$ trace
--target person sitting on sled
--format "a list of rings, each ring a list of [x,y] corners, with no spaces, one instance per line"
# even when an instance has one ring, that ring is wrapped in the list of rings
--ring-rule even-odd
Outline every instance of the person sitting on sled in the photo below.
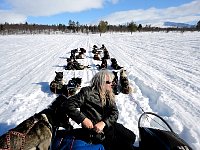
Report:
[[[91,81],[90,86],[85,87],[81,88],[80,92],[64,101],[61,106],[62,111],[66,114],[73,120],[77,123],[82,125],[82,128],[76,130],[74,129],[71,133],[74,139],[80,140],[92,145],[97,144],[102,144],[104,148],[96,148],[99,150],[105,148],[105,150],[123,150],[121,149],[129,150],[133,150],[133,144],[135,140],[135,135],[133,132],[126,128],[121,124],[117,123],[119,112],[116,105],[115,100],[115,94],[113,93],[112,84],[114,77],[113,73],[106,70],[102,70],[95,74]],[[72,150],[73,148],[71,143]]]

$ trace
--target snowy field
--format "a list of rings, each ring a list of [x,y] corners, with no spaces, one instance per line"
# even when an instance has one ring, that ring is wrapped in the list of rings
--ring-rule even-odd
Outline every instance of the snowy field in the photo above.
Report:
[[[138,120],[143,111],[156,113],[165,119],[176,133],[182,138],[195,150],[200,150],[200,32],[170,33],[147,33],[123,33],[103,34],[100,38],[99,34],[79,35],[18,35],[0,36],[0,135],[17,125],[24,120],[47,107],[57,96],[52,94],[49,89],[49,85],[55,76],[55,71],[63,71],[65,82],[69,81],[73,77],[81,77],[83,81],[81,87],[88,86],[90,80],[98,70],[95,64],[100,64],[100,62],[92,59],[93,55],[91,52],[93,45],[101,46],[103,43],[107,48],[111,57],[115,57],[121,67],[122,66],[128,71],[128,78],[133,89],[133,93],[128,95],[120,93],[116,98],[120,114],[118,122],[122,123],[128,128],[135,132],[137,136],[135,146],[139,144],[138,138],[139,134],[138,127]],[[85,59],[77,61],[84,65],[89,65],[92,67],[84,70],[64,70],[63,67],[67,63],[66,58],[70,56],[70,50],[82,47],[87,50]],[[111,66],[107,67],[111,70]]]

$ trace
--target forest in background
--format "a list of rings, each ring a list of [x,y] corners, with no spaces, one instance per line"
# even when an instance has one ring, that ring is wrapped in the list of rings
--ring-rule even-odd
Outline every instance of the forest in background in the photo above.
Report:
[[[70,20],[69,19],[68,25],[63,24],[53,25],[30,24],[27,22],[23,24],[24,23],[16,24],[10,24],[5,22],[4,24],[0,24],[0,33],[1,35],[20,34],[43,34],[72,33],[87,33],[85,34],[94,33],[92,34],[98,33],[102,34],[100,33],[111,32],[128,32],[132,33],[137,31],[142,32],[158,32],[162,31],[166,32],[175,31],[183,32],[188,31],[200,31],[200,21],[198,21],[197,25],[195,25],[191,27],[161,27],[152,27],[151,25],[147,25],[143,26],[141,24],[137,24],[134,22],[130,22],[123,25],[111,25],[106,21],[100,21],[98,25],[81,25],[77,20],[77,22]]]

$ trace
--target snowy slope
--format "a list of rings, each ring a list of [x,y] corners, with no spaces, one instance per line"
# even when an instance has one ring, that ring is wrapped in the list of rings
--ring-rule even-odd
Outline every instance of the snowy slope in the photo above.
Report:
[[[57,96],[52,94],[49,89],[49,83],[54,79],[55,71],[63,71],[65,82],[69,81],[73,77],[81,77],[83,80],[81,87],[89,85],[89,81],[98,70],[95,64],[100,64],[100,62],[92,59],[93,55],[91,52],[93,45],[101,46],[103,43],[109,51],[111,57],[115,57],[119,64],[127,70],[129,80],[134,90],[130,95],[120,94],[116,96],[117,104],[120,111],[119,121],[136,133],[137,137],[139,136],[137,125],[139,116],[141,115],[143,110],[153,112],[164,118],[171,126],[173,130],[196,150],[200,148],[200,88],[200,33],[196,32],[187,32],[183,33],[136,33],[132,34],[128,33],[119,34],[115,33],[102,34],[101,38],[98,34],[82,35],[84,34],[70,35],[18,35],[0,36],[0,117],[0,135],[14,127],[25,119],[47,107]],[[84,70],[64,70],[63,67],[67,63],[66,58],[70,56],[70,50],[82,47],[87,50],[85,59],[78,61],[82,64],[92,67]],[[138,145],[138,137],[135,144]]]

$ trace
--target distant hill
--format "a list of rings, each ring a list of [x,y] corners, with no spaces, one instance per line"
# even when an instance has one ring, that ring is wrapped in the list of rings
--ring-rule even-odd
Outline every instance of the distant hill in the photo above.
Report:
[[[190,28],[195,27],[195,25],[191,25],[183,23],[167,22],[163,22],[165,23],[163,25],[168,27],[172,27],[185,28]]]

